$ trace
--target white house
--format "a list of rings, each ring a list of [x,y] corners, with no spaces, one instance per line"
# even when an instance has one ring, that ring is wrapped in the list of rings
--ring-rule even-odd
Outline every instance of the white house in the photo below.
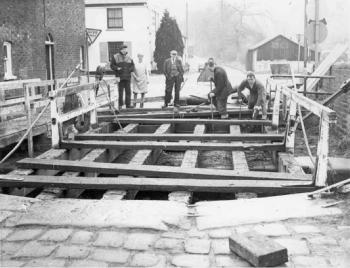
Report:
[[[89,70],[94,72],[100,63],[108,63],[107,67],[111,58],[119,49],[122,44],[127,44],[129,54],[135,61],[138,53],[144,54],[144,61],[153,67],[153,54],[155,47],[155,35],[160,23],[160,14],[154,9],[149,6],[147,0],[85,0],[85,12],[86,28],[98,29],[102,31],[94,43],[89,48]]]

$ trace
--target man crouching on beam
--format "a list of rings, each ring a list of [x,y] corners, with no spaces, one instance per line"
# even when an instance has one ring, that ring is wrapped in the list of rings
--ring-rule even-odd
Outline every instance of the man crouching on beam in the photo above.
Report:
[[[267,107],[266,94],[266,90],[264,86],[260,81],[256,80],[254,72],[248,71],[246,77],[237,88],[238,96],[240,100],[238,101],[246,100],[248,103],[248,109],[253,109],[253,114],[252,119],[258,119],[259,112],[262,111],[262,119],[266,121],[267,115]]]
[[[227,111],[227,100],[229,95],[233,93],[237,92],[237,88],[233,88],[229,80],[228,79],[226,71],[221,67],[217,66],[215,68],[214,63],[212,66],[208,66],[210,70],[214,72],[214,76],[210,80],[214,82],[215,87],[208,95],[210,102],[215,106],[221,117],[221,119],[226,119],[229,117]]]

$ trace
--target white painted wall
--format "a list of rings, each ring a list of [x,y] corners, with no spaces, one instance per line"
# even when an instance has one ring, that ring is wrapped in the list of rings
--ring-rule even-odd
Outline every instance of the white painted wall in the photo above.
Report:
[[[105,60],[101,59],[101,48],[108,50],[107,42],[126,42],[129,46],[128,50],[131,57],[136,61],[138,52],[144,54],[144,61],[150,65],[153,59],[153,55],[155,39],[155,28],[152,22],[152,11],[146,6],[122,6],[123,12],[123,29],[108,29],[107,24],[107,7],[85,7],[86,27],[102,30],[101,34],[93,44],[89,48],[89,71],[95,71],[97,67],[101,62],[105,62]],[[108,6],[108,8],[114,8],[114,6]],[[120,6],[115,6],[115,8],[120,8]],[[108,51],[104,52],[108,55]]]

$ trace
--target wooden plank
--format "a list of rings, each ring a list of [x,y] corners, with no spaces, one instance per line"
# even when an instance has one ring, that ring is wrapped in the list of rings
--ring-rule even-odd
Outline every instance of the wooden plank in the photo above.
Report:
[[[98,149],[94,149],[78,161],[83,161],[104,162],[112,162],[125,151],[121,150],[116,150]],[[66,197],[69,198],[75,198],[81,195],[82,191],[76,190],[74,191],[68,191]],[[138,125],[136,124],[130,124],[124,128],[123,131],[128,132],[132,132],[137,130]],[[66,172],[62,175],[64,175],[72,177],[78,177],[80,174],[80,172]],[[93,172],[85,172],[84,175],[90,177],[97,177],[99,173]],[[118,130],[121,132],[123,130]]]
[[[86,106],[82,108],[68,112],[64,114],[60,114],[57,119],[59,123],[62,123],[67,121],[78,116],[92,111],[99,107],[110,104],[110,100],[106,99],[107,100],[99,101],[99,102],[92,105]],[[112,101],[114,100],[113,98]]]
[[[318,186],[326,186],[327,180],[328,159],[329,143],[329,120],[328,120],[326,115],[324,113],[321,117],[320,122],[320,131],[318,140],[317,151],[316,161],[315,180],[315,185]]]
[[[195,168],[197,167],[197,163],[199,151],[197,150],[186,150],[181,165],[181,167],[188,168]],[[201,136],[205,135],[203,134],[199,134],[205,132],[205,125],[196,125],[194,130],[194,134],[192,135],[199,137],[199,141],[201,140],[200,137]]]
[[[287,249],[279,244],[273,240],[254,232],[248,232],[250,233],[238,234],[234,234],[229,237],[229,244],[230,250],[256,267],[268,267],[281,265],[288,261],[288,256]]]
[[[118,117],[119,119],[126,118],[132,118],[136,119],[141,118],[173,118],[174,114],[171,112],[164,112],[163,113],[159,113],[137,114],[119,114]],[[175,115],[180,118],[186,118],[211,117],[212,113],[210,111],[188,112],[183,112],[181,111]],[[247,118],[251,118],[252,114],[252,110],[246,110],[242,109],[241,113],[240,111],[236,109],[234,110],[228,110],[228,114],[231,116],[239,116],[240,113],[243,117]],[[101,122],[111,122],[115,120],[115,116],[113,115],[100,115],[98,118],[100,123]],[[219,113],[217,111],[213,111],[213,116],[217,118],[219,117]],[[272,115],[268,112],[268,116]]]
[[[274,128],[278,128],[279,122],[280,107],[281,91],[278,89],[276,90],[273,108],[272,125]]]
[[[348,46],[347,44],[337,44],[332,50],[329,54],[321,63],[312,74],[314,76],[321,76],[326,74],[334,62],[347,50]],[[309,79],[308,82],[307,91],[312,91],[312,90],[320,80],[321,79],[318,78],[314,79]]]
[[[0,175],[0,187],[29,187],[38,188],[57,187],[71,189],[97,189],[134,190],[157,191],[189,191],[212,192],[239,192],[243,191],[256,192],[283,193],[289,193],[306,192],[315,190],[315,187],[309,186],[310,182],[292,181],[281,180],[273,181],[251,180],[205,180],[186,178],[175,179],[165,178],[132,178],[123,176],[113,177],[74,177],[65,175],[61,176],[33,175]]]
[[[284,180],[307,181],[311,180],[312,176],[307,174],[303,175],[299,175],[286,173],[264,172],[244,172],[232,170],[220,170],[220,172],[214,169],[196,168],[168,167],[170,166],[140,165],[121,164],[109,163],[102,163],[86,161],[53,160],[52,160],[26,158],[17,162],[18,166],[22,168],[43,169],[84,172],[95,172],[103,174],[112,174],[136,176],[178,178],[189,177],[187,178],[210,179],[216,178],[219,179],[250,179],[257,180],[261,179],[272,180]]]
[[[347,93],[349,91],[350,85],[350,79],[348,79],[348,80],[344,82],[340,88],[330,96],[321,102],[321,104],[325,106],[332,102],[334,100],[339,96],[344,93]],[[303,117],[303,119],[304,121],[313,114],[311,112],[309,113]]]
[[[71,141],[67,140],[65,141],[61,141],[60,148],[68,149],[77,148],[89,148],[122,149],[136,150],[145,149],[158,149],[172,151],[199,150],[210,150],[237,151],[250,150],[273,151],[284,151],[286,146],[282,143],[266,144],[268,143],[247,143],[239,145],[224,143],[205,143],[195,142],[191,143],[185,142],[160,142],[148,141],[144,142],[106,141]]]
[[[130,161],[128,164],[133,165],[154,164],[157,160],[162,151],[160,150],[139,150]],[[155,134],[167,133],[167,132],[171,131],[171,127],[172,128],[170,124],[165,124],[160,126],[159,126],[157,130],[156,129]],[[109,200],[114,199],[115,195],[112,191],[107,191],[104,195],[103,199],[107,199]],[[137,193],[138,192],[128,192],[127,194],[127,198],[130,199],[134,199]],[[118,177],[125,179],[131,180],[135,179],[131,176],[127,176],[123,175]]]
[[[320,104],[315,101],[312,100],[286,87],[282,87],[281,89],[283,94],[285,95],[293,101],[320,117],[321,117],[322,113],[324,113],[328,116],[330,120],[336,120],[336,112],[327,107]]]
[[[197,150],[186,150],[182,160],[181,167],[186,168],[196,168],[198,163],[198,159],[199,151]],[[177,191],[175,192],[170,192],[168,196],[168,200],[172,201],[181,202],[188,204],[189,204],[192,198],[192,192],[186,191]],[[196,125],[193,134],[199,136],[204,134],[206,128],[205,125]]]
[[[224,141],[282,141],[285,135],[281,134],[242,134],[238,133],[222,134],[195,134],[196,133],[200,133],[195,131],[194,134],[157,134],[158,133],[152,134],[139,133],[131,134],[125,134],[121,133],[115,134],[111,133],[83,134],[79,134],[75,136],[75,140],[90,140],[113,141],[137,141],[141,140],[146,141],[146,140],[153,141],[161,140],[174,141],[178,141],[182,140],[189,141],[212,141],[210,140]],[[199,125],[204,127],[206,125]]]
[[[133,123],[148,124],[190,124],[194,125],[199,124],[232,125],[270,125],[273,123],[269,120],[248,120],[228,119],[216,119],[212,120],[204,119],[172,119],[174,118],[166,119],[162,119],[152,118],[154,119],[146,118],[122,118],[118,116],[118,121],[123,124]]]
[[[70,155],[70,160],[78,160],[82,159],[86,161],[102,161],[104,160],[108,157],[106,156],[107,152],[106,150],[97,149],[89,152],[89,151],[83,156],[81,152],[78,156],[73,156],[73,159]],[[48,188],[50,189],[45,189],[35,198],[42,199],[46,199],[44,200],[50,199],[57,198],[63,195],[63,191],[61,189],[53,188]],[[74,198],[78,197],[81,193],[81,191],[72,190],[68,190],[66,194],[66,197],[70,198]],[[74,178],[80,175],[80,172],[66,172],[61,175]],[[58,171],[50,171],[50,174],[46,171],[39,170],[38,174],[49,175],[56,175]],[[107,126],[103,126],[101,127],[93,130],[93,132],[97,132],[106,130]],[[116,157],[120,154],[118,153],[113,157]]]
[[[246,154],[242,151],[232,151],[232,155],[233,169],[239,171],[249,171],[249,169],[248,164],[245,155]],[[241,133],[240,127],[238,126],[231,125],[230,128],[230,133],[233,135]],[[240,146],[244,144],[241,142],[234,142],[233,145],[237,145]]]

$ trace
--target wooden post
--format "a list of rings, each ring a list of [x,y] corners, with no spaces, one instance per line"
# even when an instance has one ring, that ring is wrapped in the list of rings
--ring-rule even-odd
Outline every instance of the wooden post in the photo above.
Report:
[[[318,143],[316,161],[315,180],[315,184],[316,186],[320,186],[322,187],[326,185],[327,179],[328,156],[328,152],[329,128],[329,119],[325,112],[322,112],[322,114],[320,120],[320,127]]]
[[[280,90],[276,90],[275,95],[274,103],[273,108],[272,125],[273,128],[278,128],[279,122],[280,104],[280,98],[281,92]]]
[[[90,113],[90,123],[91,127],[92,127],[96,126],[97,122],[97,112],[96,108],[97,106],[97,102],[95,94],[95,92],[94,88],[91,88],[89,91],[89,99],[90,97],[89,105],[93,106],[94,108]]]
[[[304,96],[306,96],[307,90],[307,79],[309,78],[305,77],[304,78]]]
[[[287,119],[286,118],[287,112],[287,96],[283,94],[282,93],[283,97],[282,99],[282,103],[283,111],[282,109],[283,120]]]
[[[27,128],[31,130],[29,132],[27,137],[28,147],[28,153],[29,157],[33,157],[34,156],[33,143],[33,134],[32,129],[30,129],[30,127],[32,123],[31,111],[30,98],[30,92],[32,88],[26,84],[23,85],[23,86],[25,102],[25,108],[27,115]],[[32,97],[34,94],[33,93],[32,91]]]
[[[59,122],[59,118],[58,109],[55,96],[56,91],[54,90],[52,91],[50,91],[50,96],[51,116],[51,132],[52,148],[58,148],[59,146],[60,139]]]

